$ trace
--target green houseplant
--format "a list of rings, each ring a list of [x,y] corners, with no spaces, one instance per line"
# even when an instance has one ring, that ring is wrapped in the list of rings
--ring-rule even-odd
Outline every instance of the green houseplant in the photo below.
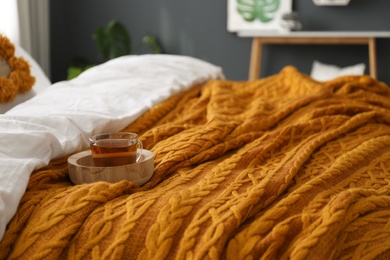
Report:
[[[97,45],[99,54],[104,61],[115,58],[120,56],[127,55],[131,53],[131,39],[124,25],[117,21],[113,20],[108,23],[105,27],[98,27],[92,35],[92,37],[95,41]]]
[[[116,20],[112,20],[104,27],[99,27],[93,32],[92,37],[96,44],[99,55],[103,62],[122,56],[127,55],[133,54],[131,46],[132,41],[130,36],[123,24]],[[86,70],[96,65],[96,63],[91,63],[81,58],[77,58],[72,60],[71,64],[68,68],[68,74],[67,79],[69,80],[76,77]],[[162,53],[162,49],[159,44],[155,36],[148,34],[143,37],[142,42],[145,45],[150,48],[151,52],[154,54]]]

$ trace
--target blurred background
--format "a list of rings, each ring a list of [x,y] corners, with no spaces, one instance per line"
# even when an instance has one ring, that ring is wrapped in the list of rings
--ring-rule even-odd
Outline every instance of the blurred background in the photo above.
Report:
[[[49,76],[53,83],[67,78],[67,69],[74,58],[82,57],[92,62],[99,62],[99,56],[96,44],[91,36],[98,26],[105,26],[110,20],[118,20],[124,25],[131,37],[133,54],[141,54],[151,52],[142,43],[142,39],[147,33],[155,35],[164,53],[172,54],[187,55],[202,59],[222,67],[227,78],[233,80],[247,80],[251,47],[251,38],[242,38],[233,33],[227,31],[227,0],[109,0],[48,0],[48,44],[41,47],[49,50]],[[390,31],[390,0],[351,0],[348,6],[317,6],[310,0],[292,0],[293,11],[298,12],[304,31]],[[277,73],[286,65],[295,65],[301,72],[309,74],[314,60],[343,67],[363,62],[367,65],[365,73],[369,74],[367,45],[317,45],[313,46],[301,45],[268,45],[264,47],[261,77],[268,76]],[[377,55],[378,79],[390,84],[390,39],[380,37],[377,41]],[[37,2],[46,0],[29,0]]]

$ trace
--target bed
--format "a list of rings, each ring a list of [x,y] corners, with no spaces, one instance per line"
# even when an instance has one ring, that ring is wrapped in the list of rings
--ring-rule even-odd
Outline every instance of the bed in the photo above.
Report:
[[[191,57],[170,55],[133,55],[119,58],[92,68],[73,80],[55,84],[0,116],[0,235],[0,259],[388,259],[390,254],[390,90],[388,86],[367,76],[345,76],[322,82],[316,81],[291,66],[284,67],[278,74],[254,81],[233,81],[225,79],[221,67]],[[129,131],[138,133],[145,149],[153,152],[155,165],[153,177],[142,186],[126,181],[112,183],[102,182],[74,185],[68,176],[67,158],[73,154],[88,149],[88,137],[96,132]]]

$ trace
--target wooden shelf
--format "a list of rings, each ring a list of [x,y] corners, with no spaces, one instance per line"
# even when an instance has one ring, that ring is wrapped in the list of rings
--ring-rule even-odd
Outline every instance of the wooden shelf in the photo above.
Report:
[[[353,45],[355,44],[368,46],[369,62],[370,75],[374,78],[377,78],[376,55],[376,38],[390,38],[390,32],[384,31],[369,31],[365,32],[343,31],[331,31],[317,32],[311,31],[289,32],[282,33],[262,31],[242,31],[237,33],[239,37],[249,37],[253,38],[252,43],[249,74],[249,80],[254,80],[259,78],[261,66],[262,48],[264,44],[308,44],[312,45],[325,44],[348,45]]]
[[[286,32],[280,31],[281,32],[273,31],[246,30],[237,32],[237,35],[241,37],[251,37],[249,38],[258,37],[271,37],[275,38],[302,37],[306,38],[307,37],[323,37],[328,38],[328,37],[332,38],[339,37],[345,38],[356,37],[361,37],[368,38],[366,37],[383,38],[390,38],[390,31],[295,31],[291,32],[287,31]]]

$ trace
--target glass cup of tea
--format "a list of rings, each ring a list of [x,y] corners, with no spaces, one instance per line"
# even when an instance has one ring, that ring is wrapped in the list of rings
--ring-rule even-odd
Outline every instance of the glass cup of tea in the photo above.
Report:
[[[143,146],[141,141],[138,138],[138,134],[129,132],[118,132],[114,133],[105,133],[94,135],[89,138],[93,161],[95,166],[100,167],[107,167],[118,166],[136,163],[141,158]]]

